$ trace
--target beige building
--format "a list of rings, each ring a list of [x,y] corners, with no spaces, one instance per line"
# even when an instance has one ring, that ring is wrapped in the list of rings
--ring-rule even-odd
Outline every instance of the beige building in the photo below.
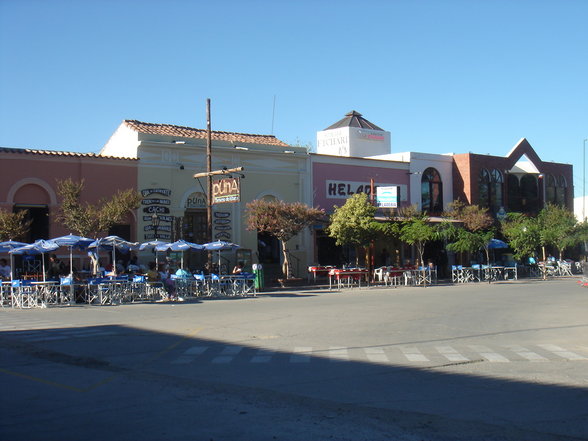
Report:
[[[207,241],[206,178],[193,178],[194,174],[207,171],[206,143],[208,134],[205,130],[166,124],[154,124],[125,119],[102,149],[100,155],[139,159],[137,185],[144,198],[138,219],[138,241],[148,241],[156,237],[165,241],[182,239],[201,244]],[[230,269],[237,259],[244,259],[251,263],[263,262],[267,277],[279,267],[280,255],[277,240],[246,229],[246,203],[259,198],[275,198],[289,202],[302,201],[311,204],[311,192],[309,174],[309,156],[306,148],[290,146],[271,135],[260,135],[212,131],[212,171],[244,167],[243,172],[231,175],[240,181],[241,196],[239,202],[223,203],[213,205],[213,239],[237,243],[242,247],[237,256],[228,254],[220,261]],[[288,243],[293,256],[295,274],[303,276],[312,254],[310,234],[305,232]],[[187,261],[193,270],[204,264],[203,252],[192,252]],[[156,213],[159,226],[151,220]]]

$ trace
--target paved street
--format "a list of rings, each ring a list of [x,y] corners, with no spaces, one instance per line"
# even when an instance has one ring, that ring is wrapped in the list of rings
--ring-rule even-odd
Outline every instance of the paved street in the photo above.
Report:
[[[324,440],[588,440],[588,291],[571,279],[427,287],[351,289],[338,292],[323,289],[273,292],[246,299],[209,299],[192,303],[166,303],[97,307],[82,306],[29,310],[0,310],[0,376],[2,383],[0,440]]]

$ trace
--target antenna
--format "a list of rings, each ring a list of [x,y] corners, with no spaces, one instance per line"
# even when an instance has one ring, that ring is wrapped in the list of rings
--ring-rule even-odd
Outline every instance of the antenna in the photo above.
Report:
[[[271,131],[271,135],[275,134],[274,133],[274,128],[275,112],[276,96],[274,93],[273,102],[272,119]]]

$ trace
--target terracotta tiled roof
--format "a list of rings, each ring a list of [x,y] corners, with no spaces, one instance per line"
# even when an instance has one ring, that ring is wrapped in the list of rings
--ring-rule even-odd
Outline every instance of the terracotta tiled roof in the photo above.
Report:
[[[188,127],[165,124],[148,123],[134,120],[124,120],[125,125],[138,132],[149,134],[171,136],[190,138],[206,139],[207,135],[207,131],[203,129],[199,129]],[[283,147],[288,147],[290,146],[272,135],[263,135],[216,131],[211,131],[211,136],[212,140],[232,142],[235,143],[242,143],[272,145]]]
[[[32,149],[16,148],[0,147],[0,153],[11,153],[22,154],[37,155],[58,156],[62,156],[82,158],[96,158],[119,159],[131,159],[129,158],[124,158],[108,156],[104,156],[94,153],[90,153],[70,152],[64,151],[44,150]]]

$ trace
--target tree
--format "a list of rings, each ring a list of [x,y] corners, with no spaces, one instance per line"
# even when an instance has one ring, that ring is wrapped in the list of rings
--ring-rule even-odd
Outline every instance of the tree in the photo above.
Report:
[[[106,233],[113,225],[122,221],[129,212],[138,208],[142,197],[137,191],[130,189],[117,191],[110,199],[102,199],[95,205],[80,202],[80,197],[84,187],[84,180],[76,182],[69,178],[57,182],[57,191],[62,200],[58,220],[74,234],[87,237],[96,237],[102,233]]]
[[[368,252],[370,243],[377,238],[386,227],[374,219],[376,208],[370,202],[367,194],[363,193],[357,193],[347,199],[344,205],[340,207],[335,207],[333,214],[330,217],[330,224],[327,230],[329,236],[336,239],[336,245],[352,245],[359,249],[363,248],[366,261],[369,262]]]
[[[501,228],[502,232],[508,241],[511,248],[513,249],[515,258],[520,259],[534,256],[536,251],[539,246],[539,238],[538,223],[536,218],[528,216],[522,213],[509,213],[504,221],[501,222]]]
[[[271,200],[257,199],[247,204],[247,229],[251,231],[265,232],[276,238],[280,241],[282,250],[283,260],[282,270],[286,278],[291,278],[287,246],[287,242],[303,230],[322,218],[324,215],[324,211],[316,208],[312,208],[300,202],[289,203],[278,200]]]
[[[537,217],[538,230],[539,236],[539,242],[542,248],[543,260],[545,261],[546,257],[545,246],[553,246],[559,250],[559,258],[563,260],[563,253],[566,247],[574,245],[580,241],[576,233],[577,220],[572,212],[560,206],[551,204],[547,204],[540,212]]]
[[[24,210],[18,211],[13,213],[3,209],[0,209],[0,241],[15,240],[22,239],[27,233],[29,230],[33,219],[27,220],[26,219],[28,211]]]
[[[488,213],[488,209],[480,207],[476,205],[466,205],[459,201],[454,201],[443,215],[445,221],[441,229],[443,236],[452,242],[447,245],[448,249],[455,252],[473,252],[484,249],[488,264],[490,261],[489,244],[495,233],[493,226],[493,219]],[[455,222],[451,222],[451,220],[458,220],[461,226],[457,226]]]
[[[399,221],[392,223],[392,232],[402,241],[410,245],[414,245],[418,254],[420,265],[424,267],[424,249],[427,242],[436,238],[438,234],[436,230],[429,221],[428,215],[418,210],[417,205],[406,207],[399,209]]]

